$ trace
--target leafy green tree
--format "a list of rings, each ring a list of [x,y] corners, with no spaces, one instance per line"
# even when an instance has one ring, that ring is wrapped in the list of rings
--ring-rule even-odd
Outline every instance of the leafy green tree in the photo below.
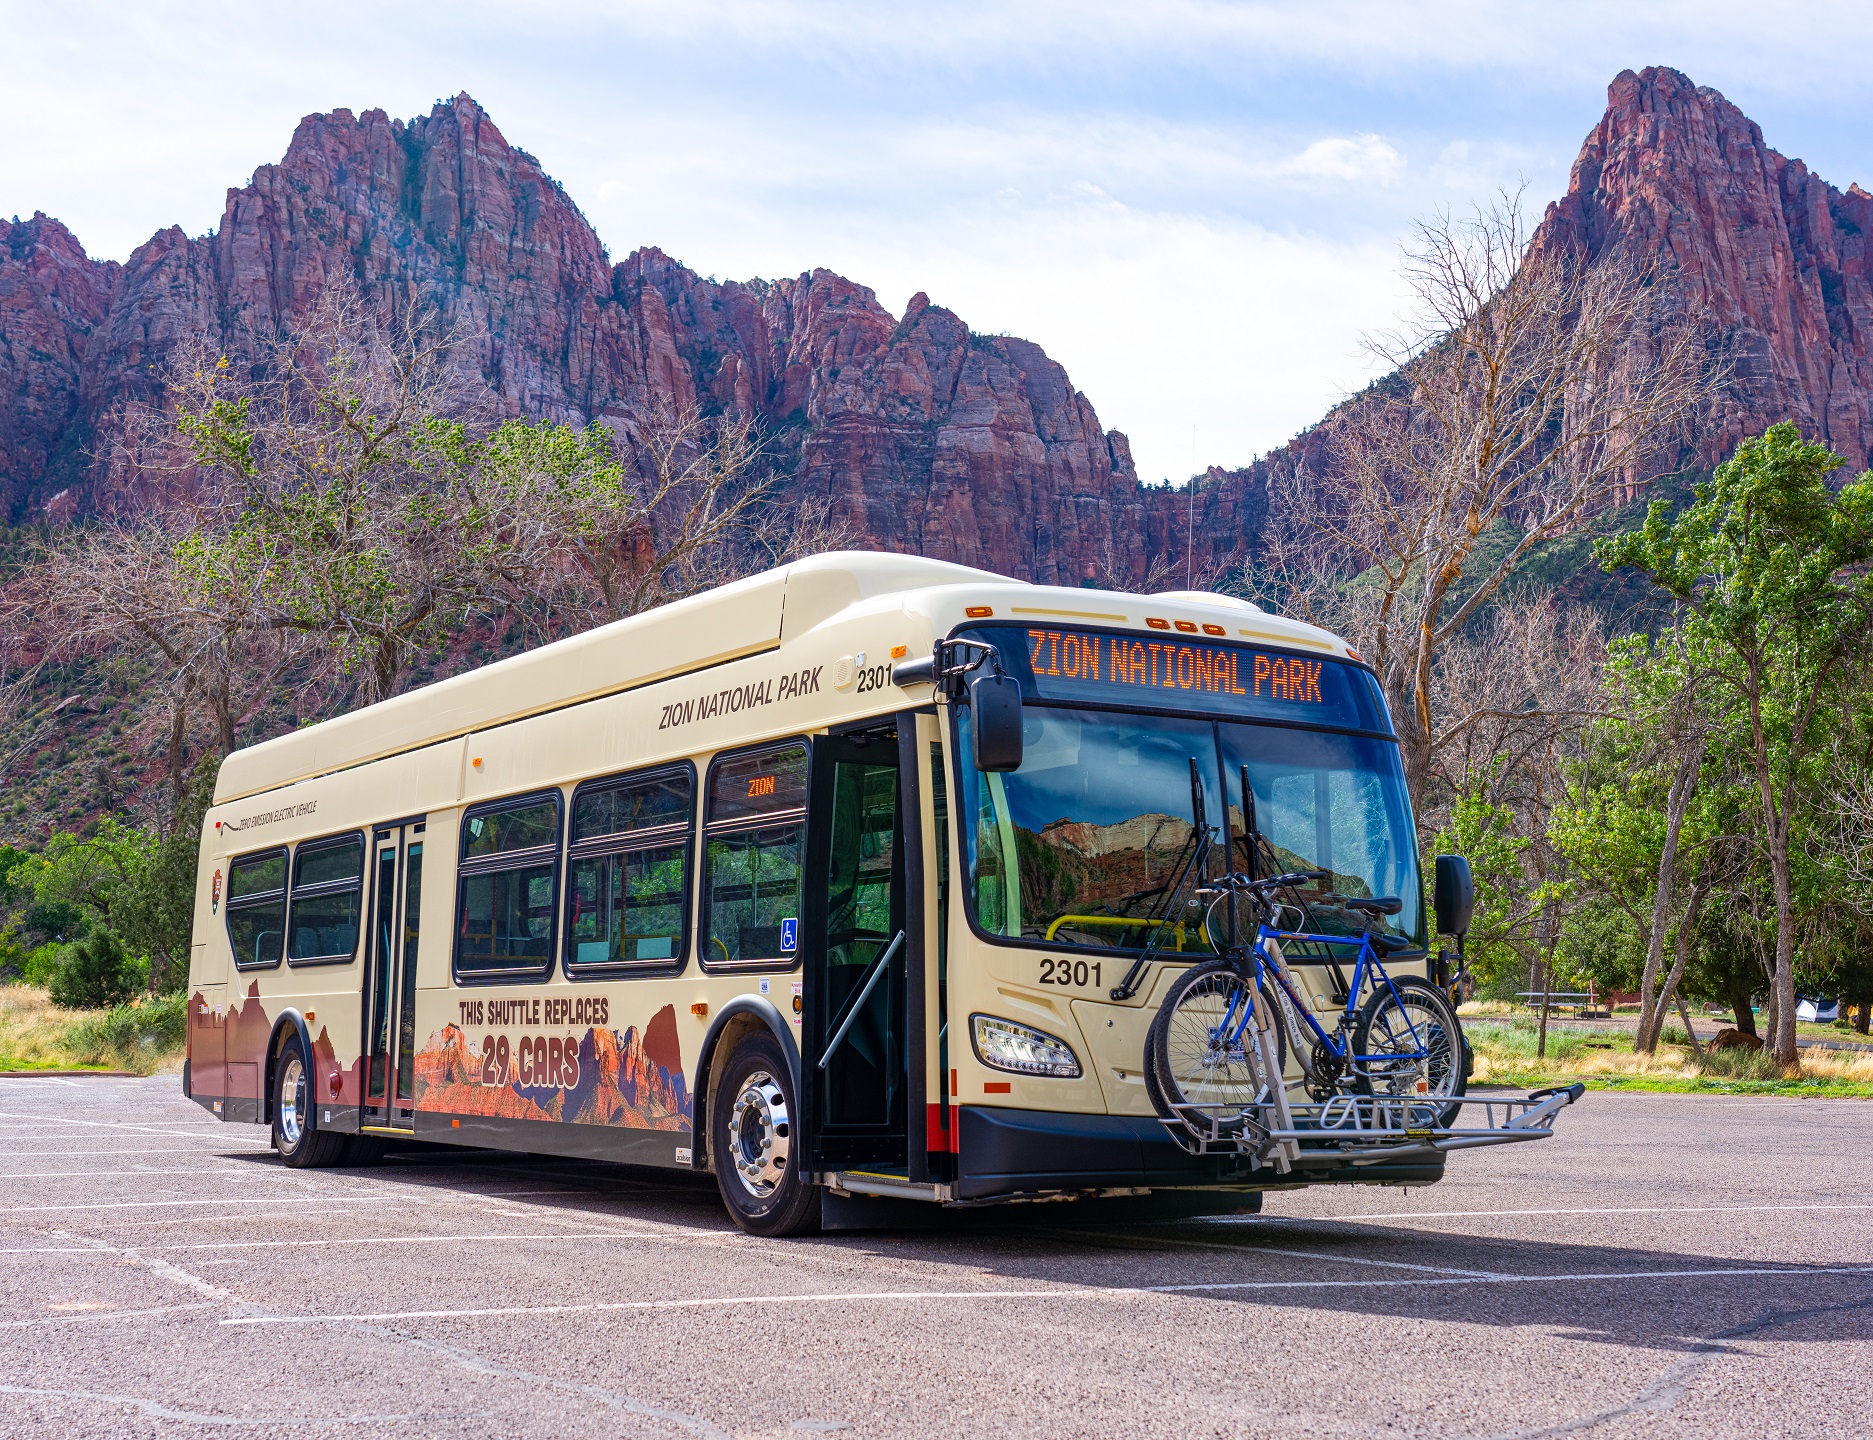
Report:
[[[135,953],[148,957],[150,988],[158,994],[174,993],[186,985],[203,819],[212,802],[217,763],[211,755],[198,764],[185,787],[183,807],[168,832],[142,854],[142,863],[128,870],[112,895],[110,916],[113,927]]]
[[[147,971],[128,953],[120,939],[108,929],[100,928],[64,950],[48,990],[51,1000],[56,1004],[70,1009],[107,1008],[126,1002],[145,986]]]
[[[1432,853],[1459,853],[1469,858],[1477,899],[1465,950],[1478,981],[1486,986],[1512,973],[1529,959],[1528,922],[1535,905],[1522,862],[1531,840],[1517,833],[1515,812],[1507,805],[1492,803],[1479,792],[1461,795],[1452,806],[1447,826],[1433,840]]]
[[[1782,423],[1743,443],[1707,484],[1696,487],[1694,502],[1674,517],[1665,503],[1655,501],[1642,528],[1599,542],[1595,551],[1606,570],[1631,566],[1648,575],[1688,610],[1683,629],[1724,657],[1718,683],[1741,716],[1774,898],[1776,929],[1774,1054],[1783,1065],[1796,1064],[1795,975],[1799,919],[1794,858],[1795,839],[1810,818],[1817,768],[1831,729],[1832,711],[1856,682],[1855,667],[1873,621],[1873,583],[1864,566],[1873,553],[1873,472],[1833,491],[1826,479],[1842,462],[1823,446],[1805,443],[1793,423]]]

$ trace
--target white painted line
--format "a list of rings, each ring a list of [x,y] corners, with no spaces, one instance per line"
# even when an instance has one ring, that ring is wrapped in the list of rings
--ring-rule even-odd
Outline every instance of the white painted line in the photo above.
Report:
[[[201,1148],[178,1147],[168,1148],[140,1148],[109,1150],[15,1151],[6,1158],[15,1159],[64,1158],[98,1156],[144,1155],[196,1155],[213,1158],[222,1152],[213,1146]],[[71,1138],[68,1132],[55,1132],[57,1139]],[[0,1179],[7,1173],[0,1170]],[[206,1140],[212,1137],[199,1137]]]
[[[122,1320],[184,1312],[193,1312],[221,1308],[218,1304],[205,1301],[124,1311],[103,1311],[73,1315],[44,1315],[26,1319],[0,1321],[0,1330],[17,1329],[36,1330],[48,1325],[61,1324],[75,1324]],[[101,1258],[116,1258],[105,1253]]]
[[[58,1178],[116,1179],[136,1179],[149,1176],[186,1175],[207,1178],[271,1179],[299,1179],[298,1175],[248,1167],[237,1169],[208,1169],[200,1167],[149,1168],[137,1167],[108,1170],[45,1172],[0,1172],[0,1183],[16,1180]]]
[[[400,1197],[368,1194],[351,1197],[324,1194],[304,1197],[279,1196],[269,1197],[108,1202],[34,1206],[0,1207],[0,1214],[14,1214],[156,1208],[190,1206],[238,1205],[276,1205],[296,1203],[324,1203],[334,1200],[380,1203],[393,1200]]]
[[[85,1120],[72,1117],[13,1112],[0,1112],[0,1119],[24,1120],[39,1125],[52,1124],[73,1125],[104,1129],[179,1136],[197,1139],[205,1137],[194,1132],[172,1127],[183,1124],[220,1126],[226,1123],[210,1117],[186,1122],[171,1122],[171,1127]],[[235,1143],[247,1143],[266,1146],[270,1145],[270,1140],[245,1140],[235,1136]],[[12,1126],[0,1126],[0,1130],[13,1130]]]
[[[654,1239],[659,1237],[625,1231],[606,1230],[586,1232],[457,1234],[256,1241],[250,1242],[202,1242],[183,1244],[135,1246],[137,1253],[163,1252],[305,1248],[331,1248],[352,1246],[480,1242],[485,1241],[546,1241],[594,1239],[637,1240]],[[0,1251],[0,1255],[16,1253],[41,1253],[36,1251]]]
[[[1157,1295],[1339,1289],[1421,1288],[1508,1284],[1589,1284],[1646,1280],[1734,1277],[1789,1277],[1807,1279],[1822,1275],[1873,1275],[1873,1266],[1845,1267],[1735,1268],[1690,1270],[1556,1274],[1403,1277],[1382,1279],[1221,1282],[1152,1286],[1094,1287],[1065,1286],[1040,1289],[844,1292],[744,1296],[689,1299],[288,1316],[235,1316],[222,1319],[222,1326],[375,1322],[414,1319],[451,1319],[508,1316],[889,1301],[1136,1298]]]
[[[1180,1220],[1150,1222],[1156,1224],[1244,1225],[1294,1223],[1361,1223],[1372,1220],[1450,1218],[1542,1217],[1576,1215],[1750,1213],[1761,1212],[1861,1212],[1873,1210],[1873,1204],[1847,1202],[1824,1204],[1754,1204],[1710,1206],[1566,1207],[1532,1209],[1424,1212],[1420,1211],[1383,1212],[1355,1215],[1291,1216],[1267,1215],[1196,1217]]]
[[[1342,1255],[1283,1247],[1232,1244],[1157,1236],[1138,1236],[1088,1231],[1067,1232],[1107,1240],[1143,1242],[1131,1245],[1133,1253],[1149,1254],[1149,1246],[1165,1245],[1224,1252],[1247,1256],[1279,1256],[1317,1260],[1346,1265],[1392,1268],[1431,1274],[1485,1278],[1498,1278],[1504,1272],[1498,1272]]]

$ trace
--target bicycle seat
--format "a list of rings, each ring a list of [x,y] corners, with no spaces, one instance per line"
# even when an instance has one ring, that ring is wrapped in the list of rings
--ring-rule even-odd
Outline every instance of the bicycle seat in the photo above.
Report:
[[[1347,898],[1341,902],[1345,908],[1358,911],[1373,918],[1398,914],[1403,908],[1402,898],[1394,897],[1376,897],[1372,898]]]
[[[1395,953],[1412,947],[1414,943],[1410,937],[1396,936],[1368,931],[1368,937],[1374,948],[1388,954]]]

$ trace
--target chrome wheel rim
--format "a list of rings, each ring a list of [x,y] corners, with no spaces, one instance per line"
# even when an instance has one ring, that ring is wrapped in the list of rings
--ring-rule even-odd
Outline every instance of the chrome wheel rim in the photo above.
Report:
[[[303,1064],[297,1054],[290,1054],[281,1068],[279,1100],[277,1110],[279,1134],[284,1149],[293,1149],[297,1147],[305,1133],[307,1092],[306,1076]]]
[[[785,1179],[790,1156],[791,1123],[785,1093],[775,1078],[764,1070],[749,1075],[732,1103],[728,1117],[728,1152],[738,1181],[747,1194],[758,1200],[771,1199]]]

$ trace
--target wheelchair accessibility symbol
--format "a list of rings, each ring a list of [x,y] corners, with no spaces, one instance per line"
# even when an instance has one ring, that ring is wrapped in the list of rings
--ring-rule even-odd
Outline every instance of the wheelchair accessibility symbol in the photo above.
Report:
[[[798,921],[796,917],[782,918],[780,930],[780,948],[783,953],[790,953],[795,951],[797,947]]]

